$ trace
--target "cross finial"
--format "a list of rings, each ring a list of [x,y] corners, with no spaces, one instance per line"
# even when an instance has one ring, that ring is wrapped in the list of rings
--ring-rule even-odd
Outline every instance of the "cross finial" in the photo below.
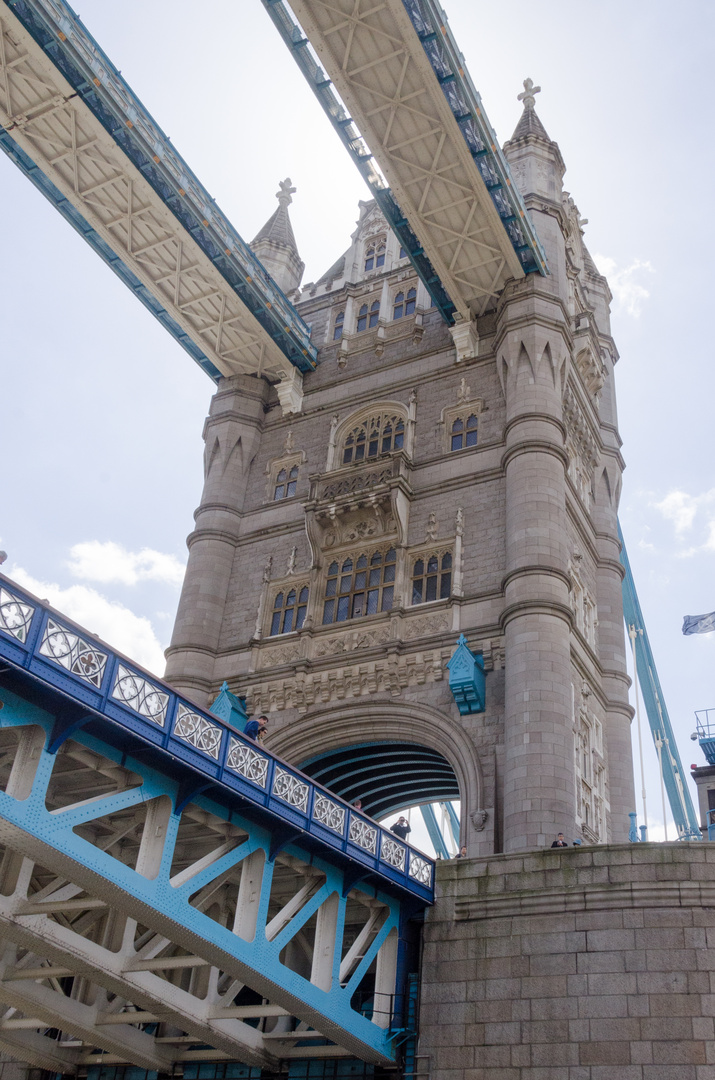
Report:
[[[279,182],[279,191],[276,193],[276,197],[281,205],[287,207],[292,201],[292,195],[297,189],[292,186],[291,178],[287,178],[283,181]]]
[[[517,96],[517,100],[523,101],[525,109],[533,109],[535,105],[535,94],[541,92],[541,86],[535,86],[532,79],[528,78],[523,81],[524,91]]]

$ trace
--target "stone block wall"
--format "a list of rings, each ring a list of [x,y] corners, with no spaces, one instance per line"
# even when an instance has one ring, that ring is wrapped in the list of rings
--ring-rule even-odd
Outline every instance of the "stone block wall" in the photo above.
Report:
[[[714,1080],[715,1071],[715,844],[669,844],[617,845],[540,851],[448,862],[438,866],[438,901],[427,915],[422,973],[420,1073],[431,1080]]]

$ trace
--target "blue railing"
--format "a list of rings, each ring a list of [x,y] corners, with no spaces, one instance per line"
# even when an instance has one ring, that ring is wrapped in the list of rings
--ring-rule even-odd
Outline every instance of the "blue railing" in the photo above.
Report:
[[[210,789],[212,798],[228,805],[247,802],[271,817],[299,843],[316,845],[353,864],[357,876],[378,876],[382,888],[391,887],[429,904],[434,900],[434,862],[292,766],[217,717],[176,693],[172,688],[0,574],[0,658],[21,677],[29,678],[76,704],[77,710],[60,710],[47,746],[52,753],[75,731],[103,721],[103,738],[119,738],[124,748],[129,740],[154,748],[175,776],[181,775],[182,804]]]

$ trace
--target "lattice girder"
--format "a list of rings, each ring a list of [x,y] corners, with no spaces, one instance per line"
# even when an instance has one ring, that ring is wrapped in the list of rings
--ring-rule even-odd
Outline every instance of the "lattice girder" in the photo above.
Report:
[[[59,754],[49,752],[54,719],[5,688],[1,735],[14,730],[19,739],[13,765],[0,771],[0,843],[6,848],[0,873],[0,1001],[11,1007],[0,1019],[0,1043],[17,1056],[42,1067],[70,1072],[91,1059],[92,1049],[102,1049],[105,1062],[130,1061],[144,1068],[167,1070],[173,1062],[223,1056],[257,1066],[270,1066],[278,1058],[310,1055],[306,1032],[331,1044],[314,1048],[322,1056],[356,1055],[373,1062],[390,1062],[393,1054],[387,1031],[393,1010],[400,902],[365,884],[357,894],[344,870],[268,829],[201,796],[179,810],[181,786],[167,775],[83,731],[74,732]],[[294,1016],[298,1027],[279,1035],[247,1025],[247,1017]],[[350,1005],[368,970],[375,979],[372,1020]],[[343,941],[348,925],[358,934],[364,922],[377,931],[367,935],[357,963]],[[82,769],[100,778],[90,799],[66,802],[83,782]],[[279,959],[295,942],[306,955],[304,975]],[[186,1033],[175,1040],[146,1033],[147,1018]],[[262,995],[264,1006],[246,1006],[234,1002],[243,985]],[[141,1010],[140,1026],[118,1016],[120,1008]],[[76,1001],[57,980],[70,977],[80,990]],[[59,1047],[41,1033],[49,1027],[64,1031]],[[47,977],[38,982],[38,970],[48,967]],[[106,994],[117,995],[111,1007]],[[194,1048],[206,1044],[211,1053]]]
[[[58,47],[69,49],[70,43],[103,76],[92,79],[101,92],[111,93],[115,113],[123,114],[124,139],[147,139],[146,166],[138,167],[8,6],[0,3],[0,144],[118,273],[213,377],[243,373],[263,375],[273,381],[282,379],[295,364],[307,371],[315,364],[306,326],[237,234],[231,228],[171,146],[108,64],[77,19],[70,19],[62,3],[55,9],[39,4],[47,25],[53,25]],[[266,325],[262,325],[239,294],[241,289],[252,291]],[[62,200],[67,200],[82,217],[65,212]],[[27,22],[35,17],[29,6],[19,13]],[[48,182],[38,182],[38,170]]]
[[[401,0],[291,0],[291,7],[378,162],[396,198],[422,244],[449,295],[463,317],[486,309],[509,278],[522,278],[523,269],[428,58]]]

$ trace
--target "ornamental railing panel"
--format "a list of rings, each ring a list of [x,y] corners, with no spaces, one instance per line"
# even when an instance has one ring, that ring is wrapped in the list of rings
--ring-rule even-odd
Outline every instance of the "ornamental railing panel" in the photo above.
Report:
[[[26,642],[30,624],[35,608],[5,588],[0,587],[0,629],[8,633],[24,644]]]
[[[342,834],[344,830],[346,810],[337,803],[320,793],[316,793],[313,806],[313,818],[326,827],[338,833]]]
[[[220,727],[211,723],[204,717],[187,708],[184,704],[179,704],[177,719],[174,726],[174,735],[218,761],[221,744],[222,732]]]
[[[277,797],[288,804],[304,812],[307,811],[310,789],[309,785],[277,765],[275,772],[272,793]]]
[[[390,838],[384,832],[382,835],[380,857],[383,862],[400,870],[404,870],[405,868],[407,850],[405,846]]]
[[[350,815],[349,839],[360,847],[374,855],[377,853],[378,830],[363,819],[353,814]]]
[[[163,727],[165,723],[167,709],[169,701],[169,696],[148,680],[119,663],[111,696],[134,711]]]
[[[231,736],[229,746],[229,750],[226,762],[227,767],[247,779],[265,789],[267,782],[269,759],[244,743]]]
[[[49,617],[43,636],[39,651],[42,655],[97,688],[100,688],[108,656],[70,629]]]

